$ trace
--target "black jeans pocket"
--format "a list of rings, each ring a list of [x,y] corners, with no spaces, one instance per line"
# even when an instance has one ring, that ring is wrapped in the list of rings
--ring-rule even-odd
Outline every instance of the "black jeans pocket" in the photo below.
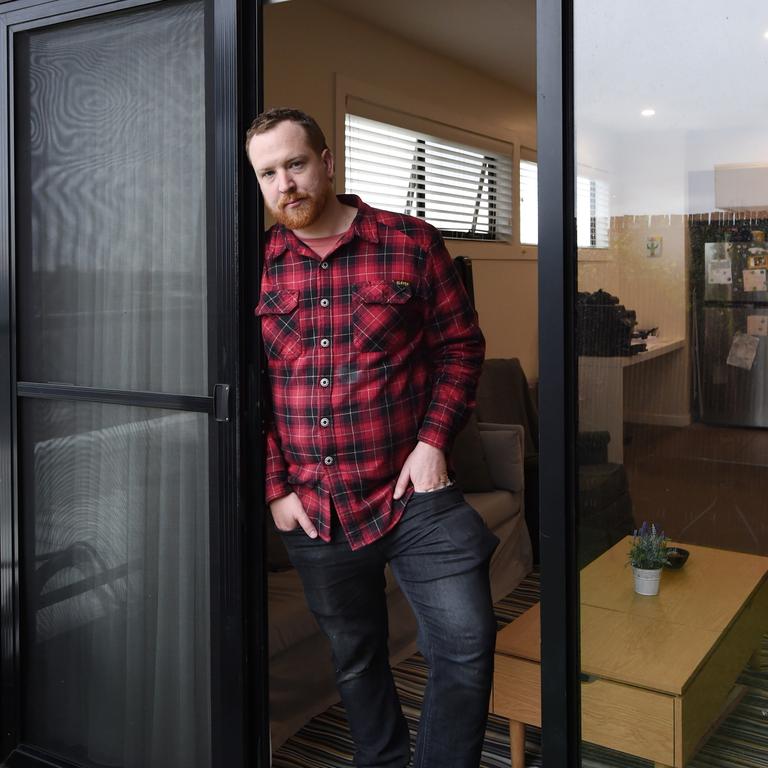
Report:
[[[499,544],[499,539],[490,531],[482,517],[475,509],[465,502],[465,503],[448,511],[440,521],[448,537],[458,549],[471,553],[481,560],[489,559]]]

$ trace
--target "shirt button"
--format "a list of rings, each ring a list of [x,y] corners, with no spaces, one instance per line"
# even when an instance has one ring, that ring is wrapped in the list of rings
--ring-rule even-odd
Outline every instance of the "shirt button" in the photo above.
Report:
[[[322,338],[320,342],[320,346],[325,348],[329,346],[330,344],[330,340],[326,338]]]
[[[335,459],[331,456],[326,456],[324,459],[324,463],[329,466],[333,464]]]
[[[330,419],[326,417],[324,417],[320,419],[320,425],[323,427],[328,427],[330,423]]]
[[[325,298],[324,298],[320,300],[320,303],[321,307],[328,307],[330,303],[329,299]]]
[[[327,270],[329,267],[330,266],[328,262],[327,261],[323,261],[322,263],[321,261],[320,267],[325,270]]]
[[[319,383],[321,387],[328,387],[330,382],[328,378],[321,378]]]

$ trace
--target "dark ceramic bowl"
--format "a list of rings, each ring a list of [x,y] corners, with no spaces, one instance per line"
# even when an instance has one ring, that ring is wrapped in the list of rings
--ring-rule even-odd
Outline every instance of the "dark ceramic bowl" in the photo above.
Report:
[[[679,569],[683,567],[689,556],[688,550],[678,547],[671,547],[667,549],[668,559],[668,563],[665,567],[672,569]]]

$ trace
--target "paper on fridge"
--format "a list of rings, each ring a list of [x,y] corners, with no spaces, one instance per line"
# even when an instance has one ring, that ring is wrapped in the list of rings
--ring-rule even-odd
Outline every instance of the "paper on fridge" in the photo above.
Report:
[[[764,269],[747,269],[743,270],[743,276],[744,292],[764,291],[768,290],[768,270]]]
[[[747,333],[752,336],[768,336],[768,315],[749,315],[747,318]]]
[[[752,336],[748,334],[737,332],[734,336],[727,360],[727,364],[736,367],[742,368],[746,370],[751,370],[756,356],[760,340],[757,336]]]
[[[708,275],[708,282],[711,284],[732,284],[732,271],[730,261],[725,261],[725,263],[720,263],[710,264]]]

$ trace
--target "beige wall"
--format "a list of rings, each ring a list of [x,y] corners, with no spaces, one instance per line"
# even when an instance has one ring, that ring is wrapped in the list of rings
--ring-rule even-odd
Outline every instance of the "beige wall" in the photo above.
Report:
[[[597,260],[592,258],[589,254],[585,255],[584,251],[580,251],[578,261],[578,290],[582,292],[594,292],[601,289],[621,298],[620,267],[618,255],[613,251],[608,258]]]
[[[611,246],[609,259],[602,261],[589,261],[589,252],[582,250],[579,262],[579,290],[594,291],[601,288],[617,296],[626,307],[637,312],[638,328],[658,327],[661,340],[686,339],[685,347],[657,359],[627,368],[624,372],[624,411],[626,420],[681,426],[690,422],[690,355],[688,345],[688,250],[686,217],[680,215],[666,216],[625,216],[613,218],[611,222]],[[646,245],[647,237],[663,237],[661,256],[649,257]]]
[[[616,217],[611,220],[611,249],[599,260],[587,250],[580,250],[578,271],[579,291],[594,291],[600,288],[618,296],[626,307],[637,312],[638,328],[659,327],[663,338],[685,338],[687,325],[687,223],[682,215],[670,216],[630,216]],[[646,245],[648,237],[663,237],[661,256],[649,257]]]
[[[638,328],[659,327],[661,339],[683,339],[687,342],[683,348],[663,357],[629,368],[625,372],[624,406],[626,420],[631,421],[679,426],[690,424],[690,378],[688,276],[688,246],[686,217],[681,215],[622,217],[617,234],[621,259],[621,296],[628,296],[629,305],[637,311]],[[656,257],[647,256],[646,241],[650,236],[663,237],[662,254]]]
[[[662,338],[685,338],[687,325],[687,277],[686,240],[687,224],[683,215],[669,216],[626,216],[614,221],[614,237],[620,262],[620,297],[628,296],[629,306],[637,312],[638,328],[659,327]],[[648,237],[662,237],[662,255],[652,257],[648,256],[647,241]]]
[[[455,61],[424,50],[385,31],[339,13],[314,0],[297,0],[264,7],[265,107],[296,106],[314,115],[328,133],[329,141],[333,143],[336,123],[336,94],[338,77],[369,85],[375,93],[387,92],[389,100],[400,100],[411,108],[414,103],[422,104],[426,115],[432,110],[455,118],[454,125],[484,126],[489,133],[535,149],[535,97],[523,93]],[[537,286],[537,263],[529,258],[521,258],[519,247],[458,241],[447,242],[452,254],[472,257],[477,307],[488,346],[487,357],[519,357],[529,379],[538,377]],[[397,109],[398,103],[385,105]]]

